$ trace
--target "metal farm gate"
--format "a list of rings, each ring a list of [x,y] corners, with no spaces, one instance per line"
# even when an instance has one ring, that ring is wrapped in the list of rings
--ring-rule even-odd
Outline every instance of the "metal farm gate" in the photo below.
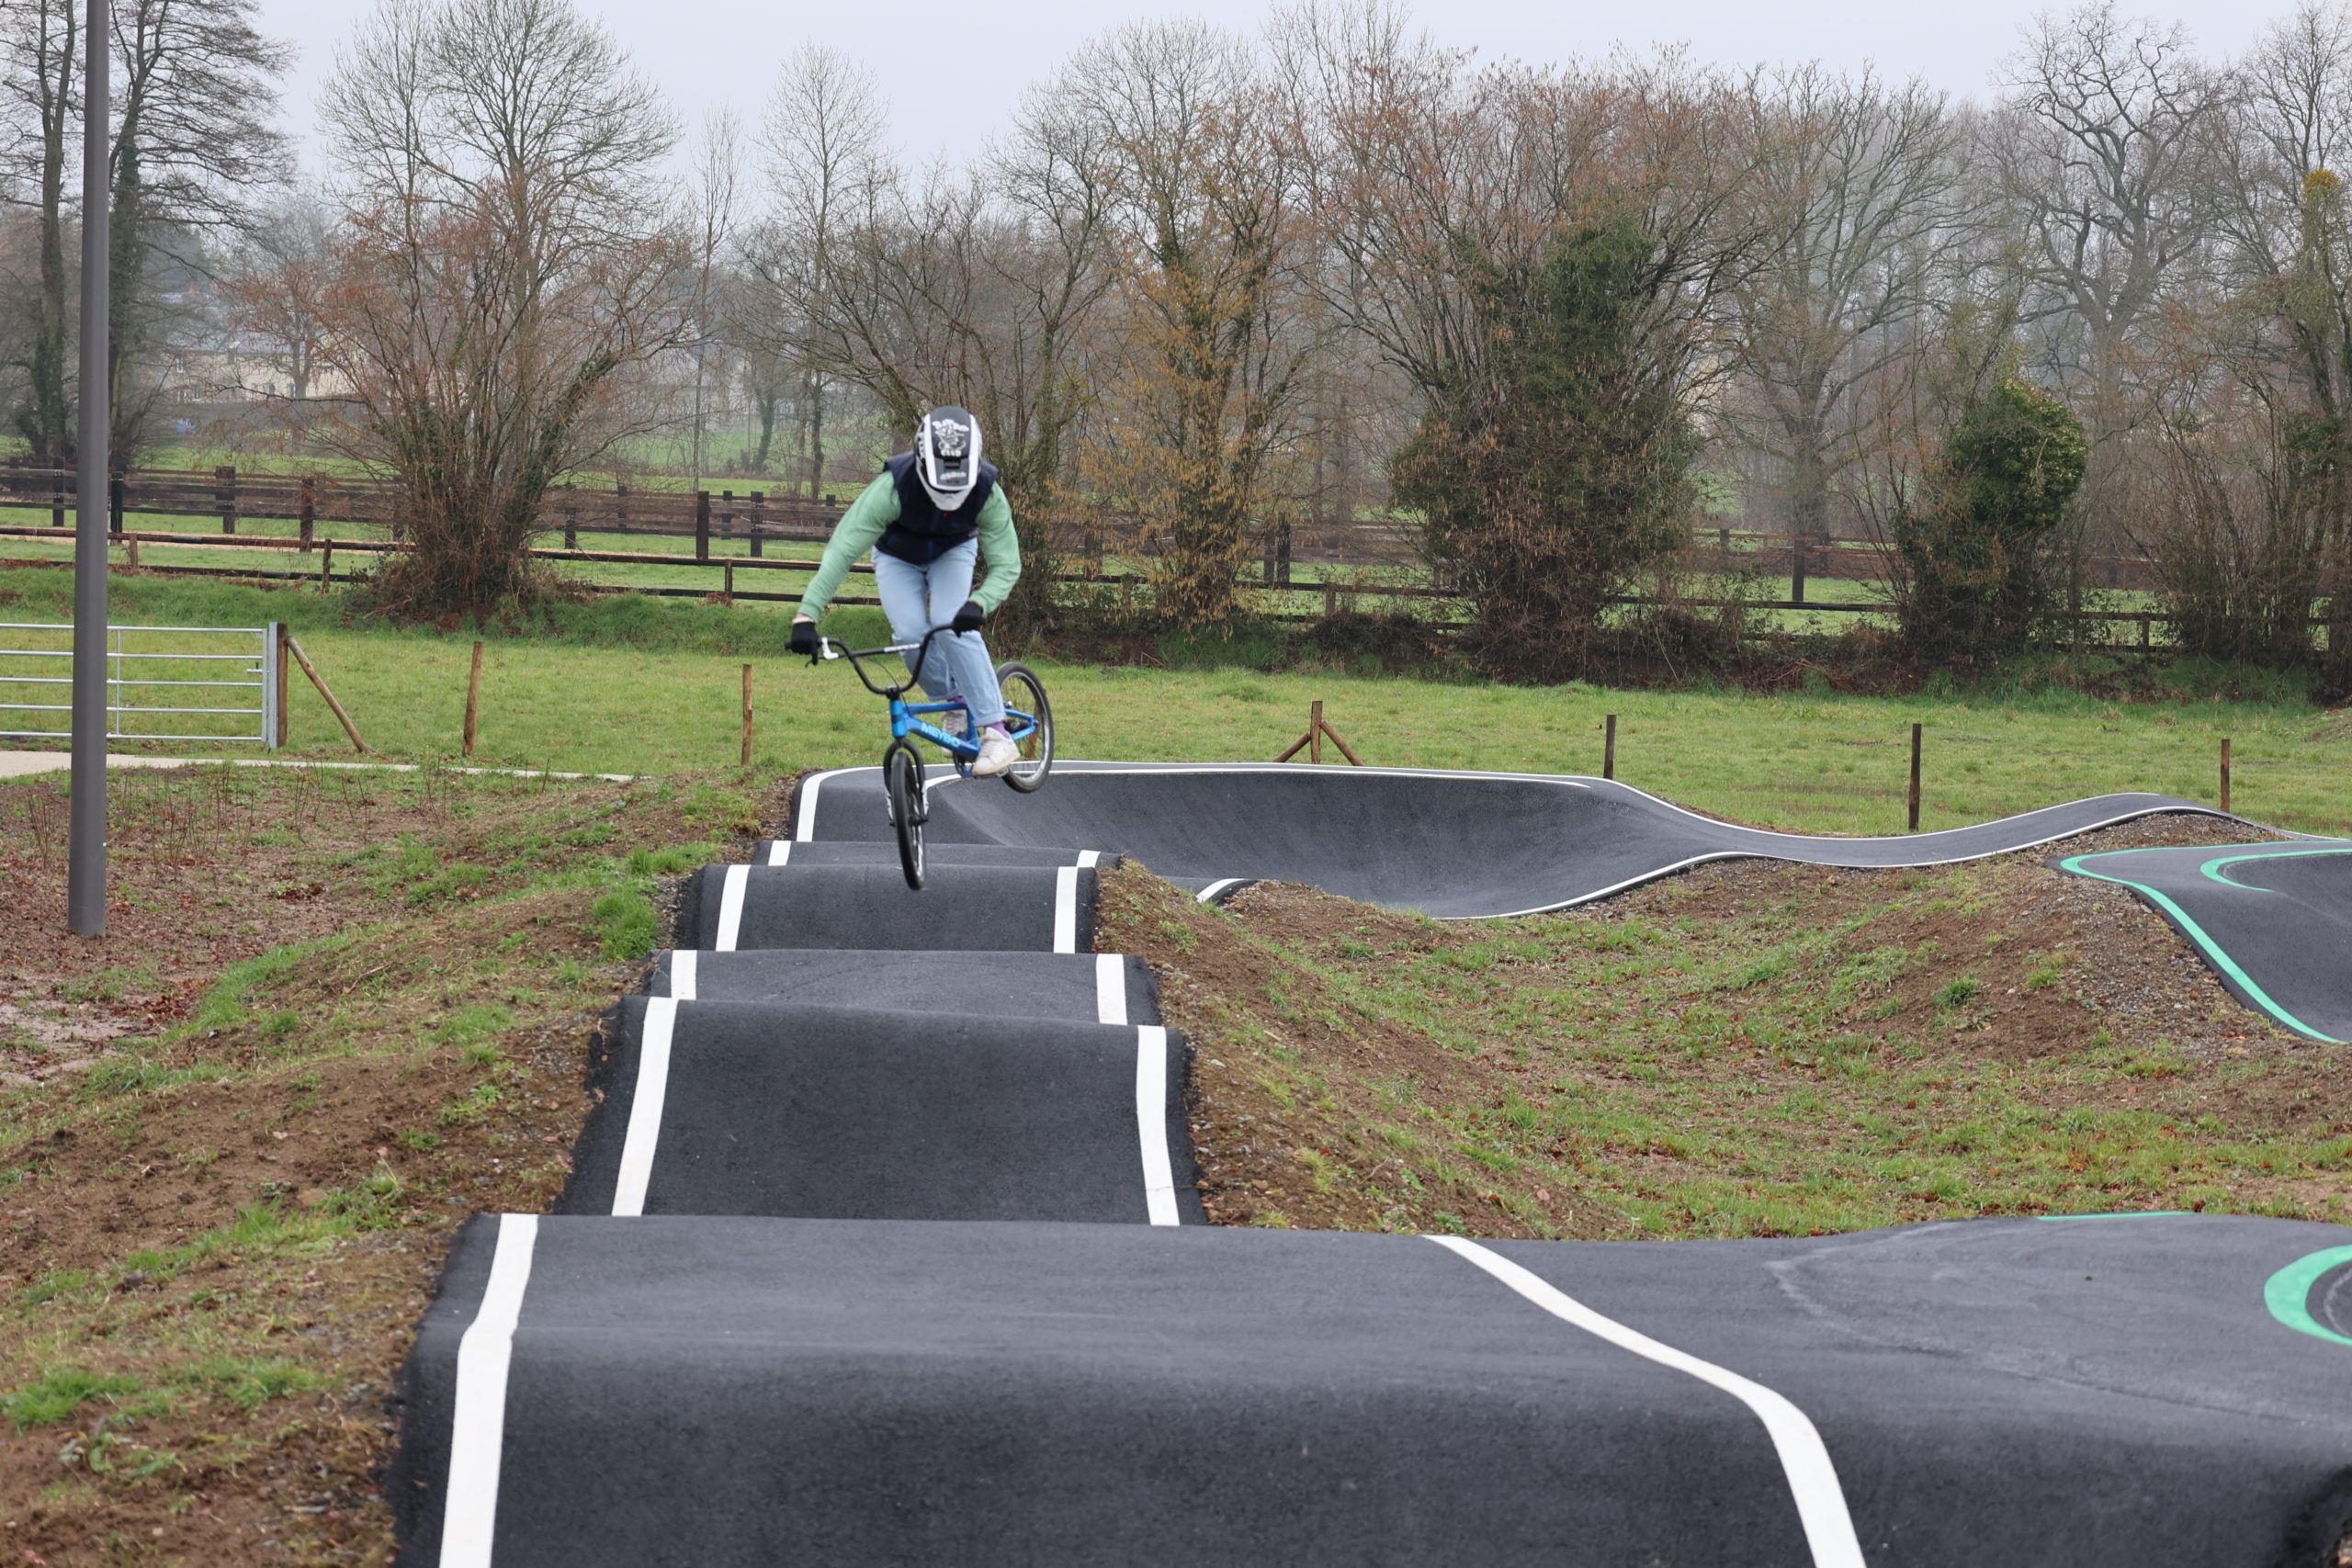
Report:
[[[114,626],[107,627],[107,734],[109,740],[164,740],[279,744],[284,650],[280,623],[254,627]],[[47,728],[0,728],[0,737],[71,739],[72,625],[0,622],[0,724],[44,724]]]

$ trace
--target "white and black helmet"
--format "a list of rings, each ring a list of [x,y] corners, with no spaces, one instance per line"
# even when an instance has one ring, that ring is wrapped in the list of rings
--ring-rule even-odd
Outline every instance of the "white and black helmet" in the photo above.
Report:
[[[925,414],[919,423],[915,444],[917,477],[934,503],[943,511],[953,511],[964,502],[978,481],[981,458],[981,432],[976,418],[962,407],[946,406]]]

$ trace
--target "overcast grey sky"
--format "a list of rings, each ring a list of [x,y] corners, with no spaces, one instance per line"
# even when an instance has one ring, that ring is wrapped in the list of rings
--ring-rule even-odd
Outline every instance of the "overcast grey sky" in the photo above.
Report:
[[[782,59],[811,39],[863,59],[882,76],[904,147],[920,157],[988,136],[1004,122],[1019,94],[1083,37],[1140,16],[1192,16],[1242,30],[1256,30],[1269,9],[1262,0],[1162,0],[1097,6],[1074,0],[1007,0],[944,6],[770,3],[766,0],[582,0],[694,125],[706,107],[731,104],[754,123]],[[1494,57],[1550,61],[1624,45],[1688,42],[1700,58],[1724,63],[1817,60],[1845,67],[1874,62],[1889,76],[1919,75],[1952,92],[1981,96],[2030,17],[2052,7],[2036,0],[1992,0],[1931,6],[1879,0],[1821,0],[1796,6],[1720,0],[1639,0],[1639,4],[1566,5],[1537,0],[1420,0],[1416,17],[1440,40]],[[288,85],[288,128],[308,136],[316,86],[331,70],[334,50],[376,0],[262,0],[264,28],[299,45],[302,56]],[[2290,5],[2196,0],[2137,6],[2125,0],[2121,8],[2183,22],[2209,55],[2233,53]]]

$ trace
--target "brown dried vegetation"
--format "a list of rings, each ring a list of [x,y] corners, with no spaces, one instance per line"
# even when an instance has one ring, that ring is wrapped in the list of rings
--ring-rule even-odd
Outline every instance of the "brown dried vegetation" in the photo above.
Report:
[[[2177,819],[2130,825],[2016,857],[1929,871],[1855,873],[1751,862],[1713,864],[1588,908],[1516,922],[1442,923],[1286,886],[1259,885],[1222,911],[1204,909],[1132,866],[1109,874],[1098,944],[1145,953],[1159,974],[1168,1018],[1193,1042],[1204,1202],[1220,1222],[1587,1237],[1800,1234],[1980,1213],[2205,1206],[2332,1219],[2352,1213],[2352,1051],[2289,1037],[2233,1001],[2172,931],[2120,888],[2067,878],[2043,863],[2053,855],[2148,842],[2244,841],[2224,824]]]
[[[376,1477],[396,1427],[390,1382],[431,1290],[450,1227],[475,1210],[542,1209],[560,1190],[586,1102],[580,1068],[593,1027],[629,969],[610,957],[597,900],[612,887],[645,892],[649,875],[607,857],[635,843],[724,837],[753,825],[745,796],[701,787],[215,771],[117,777],[114,919],[100,943],[60,935],[62,837],[9,836],[1,1003],[47,1031],[11,1039],[0,1123],[0,1532],[33,1563],[384,1562],[390,1535]],[[39,818],[60,803],[49,780],[0,790],[0,813]]]

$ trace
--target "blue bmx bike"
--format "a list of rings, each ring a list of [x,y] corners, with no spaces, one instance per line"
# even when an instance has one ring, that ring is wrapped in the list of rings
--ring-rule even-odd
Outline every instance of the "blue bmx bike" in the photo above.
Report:
[[[934,638],[953,628],[938,626],[919,641],[857,650],[820,636],[817,659],[847,659],[869,691],[888,701],[891,738],[881,759],[884,784],[902,870],[910,888],[920,890],[924,885],[923,829],[927,818],[924,761],[915,742],[919,739],[943,750],[962,777],[970,778],[981,740],[962,697],[944,702],[907,702],[904,694],[916,688]],[[1001,778],[1014,790],[1025,793],[1038,789],[1047,778],[1054,756],[1054,725],[1047,694],[1036,672],[1019,661],[999,663],[995,672],[1006,702],[1005,730],[1020,754]],[[864,660],[912,653],[913,671],[897,682],[878,683]],[[961,724],[951,729],[927,721],[927,716],[961,717]]]

